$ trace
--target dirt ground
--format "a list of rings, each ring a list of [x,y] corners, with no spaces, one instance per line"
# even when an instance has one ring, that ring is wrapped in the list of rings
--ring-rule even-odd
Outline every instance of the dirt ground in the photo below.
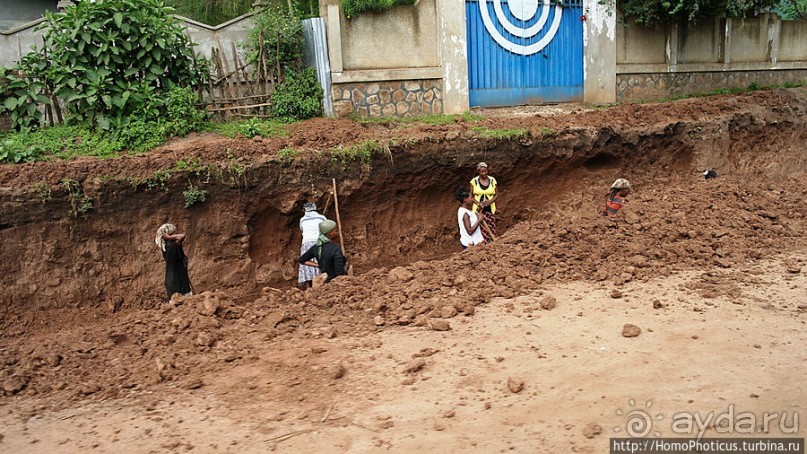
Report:
[[[0,452],[266,452],[378,452],[606,452],[610,436],[695,436],[672,427],[673,415],[754,414],[756,436],[806,436],[794,419],[805,412],[807,281],[807,158],[807,92],[796,89],[601,109],[576,107],[522,112],[481,112],[489,118],[469,126],[461,117],[452,125],[369,124],[320,119],[295,126],[289,137],[252,140],[197,136],[172,143],[145,155],[104,161],[90,159],[0,167],[3,293],[0,297]],[[360,273],[306,293],[293,287],[297,219],[304,200],[325,201],[331,178],[339,178],[346,243]],[[479,159],[488,161],[502,188],[500,240],[459,253],[451,191],[467,182]],[[192,275],[201,294],[161,302],[161,262],[153,244],[153,227],[172,219],[188,232]],[[187,211],[178,202],[194,173],[177,174],[156,191],[139,181],[190,156],[232,170],[235,161],[249,170],[242,181],[207,182],[210,202]],[[614,223],[597,215],[609,182],[623,175],[635,185],[622,219]],[[370,163],[337,163],[329,149],[371,139],[388,141],[389,152]],[[55,190],[61,178],[77,178],[98,204],[87,217],[68,216],[70,197]],[[512,140],[481,137],[479,128],[524,128],[529,134]],[[736,435],[742,427],[711,422],[704,424],[706,437]],[[288,145],[300,148],[300,158],[282,167],[276,153]],[[715,167],[721,176],[706,182],[699,171]],[[55,187],[52,201],[39,197],[43,184]],[[631,425],[635,415],[647,416],[648,428]],[[777,424],[765,428],[764,414],[777,413]]]

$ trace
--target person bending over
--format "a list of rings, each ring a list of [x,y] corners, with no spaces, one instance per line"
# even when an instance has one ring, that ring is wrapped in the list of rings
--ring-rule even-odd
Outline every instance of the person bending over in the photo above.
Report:
[[[192,291],[188,271],[188,259],[184,252],[182,245],[185,239],[185,234],[177,233],[177,229],[175,225],[167,223],[159,227],[155,238],[155,242],[160,249],[166,264],[165,283],[168,300],[170,301],[174,293],[179,293],[182,295],[189,295]]]
[[[335,229],[336,223],[331,220],[326,220],[319,223],[319,235],[314,246],[308,249],[304,254],[299,257],[298,262],[304,265],[318,267],[322,273],[327,275],[325,282],[329,282],[337,277],[346,274],[345,268],[346,260],[339,246],[330,241],[335,238],[338,234]],[[316,258],[316,263],[312,260]]]

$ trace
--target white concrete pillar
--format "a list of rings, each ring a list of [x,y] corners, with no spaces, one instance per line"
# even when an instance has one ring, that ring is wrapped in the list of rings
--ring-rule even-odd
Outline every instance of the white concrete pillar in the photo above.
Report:
[[[465,5],[465,0],[437,0],[437,14],[440,30],[439,40],[441,63],[443,71],[443,112],[448,115],[469,112],[469,93],[468,76],[467,41]]]
[[[586,19],[584,23],[584,54],[583,58],[584,72],[584,101],[588,103],[599,104],[611,103],[616,101],[616,14],[615,7],[601,4],[598,0],[584,0],[583,9]]]

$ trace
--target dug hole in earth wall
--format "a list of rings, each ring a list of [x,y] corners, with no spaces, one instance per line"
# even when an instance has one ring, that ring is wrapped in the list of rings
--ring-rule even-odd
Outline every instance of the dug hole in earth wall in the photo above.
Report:
[[[164,264],[153,238],[158,225],[171,221],[189,236],[185,249],[190,258],[191,280],[197,291],[226,289],[248,301],[265,287],[289,287],[295,284],[301,238],[297,223],[308,199],[325,206],[333,177],[338,181],[339,203],[346,250],[358,273],[444,257],[458,252],[455,189],[468,186],[478,160],[488,162],[504,193],[499,205],[502,229],[542,215],[542,206],[558,196],[579,191],[582,203],[598,203],[612,178],[628,176],[638,183],[692,174],[706,168],[717,168],[726,174],[753,175],[774,181],[804,172],[807,147],[807,97],[800,91],[779,90],[774,95],[750,94],[741,102],[732,98],[707,106],[694,99],[668,106],[628,105],[609,110],[555,117],[532,117],[487,120],[490,127],[522,128],[528,132],[515,139],[483,138],[477,126],[465,123],[422,128],[403,140],[389,140],[386,148],[366,161],[344,158],[323,149],[309,151],[288,164],[274,153],[250,162],[240,178],[203,181],[191,171],[173,172],[160,188],[150,188],[145,183],[104,176],[102,161],[88,160],[69,163],[69,173],[39,175],[53,190],[47,198],[31,176],[51,163],[35,163],[13,168],[4,165],[0,202],[3,290],[0,299],[2,326],[22,329],[80,323],[121,310],[155,307],[164,300]],[[246,155],[261,142],[212,138],[198,142],[193,151],[203,156],[222,155],[225,146]],[[74,213],[72,196],[57,183],[62,178],[75,178],[93,205],[85,214]],[[133,166],[153,172],[176,161],[140,155],[116,166]],[[183,195],[191,181],[207,190],[206,202],[185,209]],[[363,129],[356,137],[393,137],[387,125],[352,125]],[[332,201],[327,216],[335,218]]]

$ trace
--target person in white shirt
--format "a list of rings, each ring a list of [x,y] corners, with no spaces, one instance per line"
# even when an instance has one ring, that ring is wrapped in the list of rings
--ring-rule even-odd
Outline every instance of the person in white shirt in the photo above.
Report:
[[[305,215],[299,220],[299,226],[302,232],[302,242],[300,255],[303,254],[316,244],[317,239],[320,234],[319,226],[320,222],[326,221],[326,217],[318,213],[316,205],[312,201],[304,204]],[[310,287],[314,278],[320,274],[320,268],[299,264],[298,285],[304,287]]]
[[[484,218],[472,210],[475,200],[468,189],[458,189],[455,194],[455,198],[460,204],[457,214],[458,223],[460,234],[460,242],[463,250],[474,245],[485,243],[481,229],[481,224]]]

